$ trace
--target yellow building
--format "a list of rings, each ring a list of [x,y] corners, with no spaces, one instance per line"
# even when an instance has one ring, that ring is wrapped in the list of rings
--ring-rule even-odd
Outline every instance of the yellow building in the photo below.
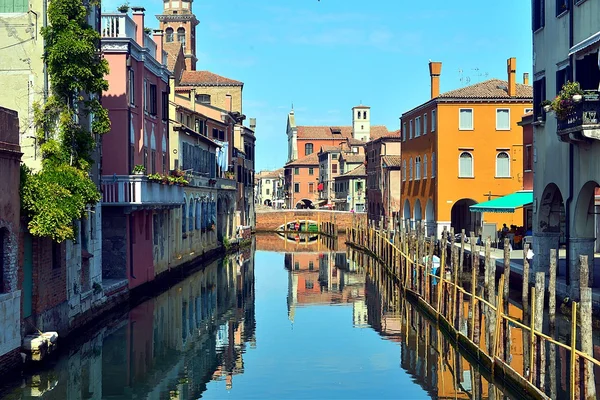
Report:
[[[438,62],[429,62],[431,81],[431,99],[402,114],[402,218],[414,227],[417,223],[426,226],[428,235],[440,234],[444,227],[481,233],[486,225],[486,236],[496,223],[495,231],[501,228],[503,223],[519,225],[523,222],[521,205],[514,204],[514,209],[500,213],[484,212],[471,212],[470,206],[505,196],[523,190],[523,145],[522,130],[517,124],[523,115],[532,109],[532,90],[525,73],[524,84],[516,84],[516,59],[510,58],[507,62],[508,80],[493,79],[439,94],[439,80],[442,64]]]

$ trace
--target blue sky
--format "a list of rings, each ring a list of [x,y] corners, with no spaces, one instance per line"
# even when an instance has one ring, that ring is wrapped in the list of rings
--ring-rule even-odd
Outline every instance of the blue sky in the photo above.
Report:
[[[297,125],[351,125],[351,107],[362,103],[371,106],[372,124],[385,125],[391,130],[399,129],[399,115],[430,98],[428,60],[442,61],[441,90],[445,92],[465,85],[468,77],[472,84],[492,77],[506,79],[506,58],[516,57],[519,83],[523,72],[532,72],[531,6],[529,1],[509,0],[498,2],[475,0],[456,2],[441,0],[413,2],[401,0],[196,0],[192,7],[200,22],[197,28],[197,43],[198,67],[245,83],[243,95],[243,112],[249,117],[257,117],[256,170],[281,168],[287,157],[286,118],[293,102]],[[159,25],[154,16],[162,11],[162,1],[142,2],[147,11],[147,26],[155,28]],[[103,11],[114,11],[121,2],[116,0],[102,2]]]

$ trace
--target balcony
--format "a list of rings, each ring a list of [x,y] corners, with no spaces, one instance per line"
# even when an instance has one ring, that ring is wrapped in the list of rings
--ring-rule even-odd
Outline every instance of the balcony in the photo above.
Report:
[[[174,185],[166,185],[159,183],[149,181],[147,177],[142,175],[115,175],[111,176],[103,176],[101,181],[102,199],[103,206],[122,206],[145,207],[162,207],[177,206],[183,204],[184,196],[184,191],[182,186]]]
[[[557,120],[557,133],[563,141],[572,142],[578,142],[586,139],[591,139],[600,140],[600,93],[596,91],[588,91],[583,96],[582,101],[575,103],[573,111],[564,120]]]
[[[102,22],[102,38],[115,38],[130,39],[136,42],[136,29],[144,29],[144,27],[138,27],[131,17],[125,13],[106,13],[101,16]],[[146,48],[151,56],[155,59],[157,59],[157,46],[153,39],[148,35],[143,33],[144,43],[137,43],[142,47]]]

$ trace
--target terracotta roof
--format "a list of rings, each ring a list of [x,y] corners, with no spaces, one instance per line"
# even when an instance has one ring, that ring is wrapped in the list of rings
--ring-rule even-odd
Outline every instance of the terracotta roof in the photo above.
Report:
[[[313,152],[309,155],[300,159],[292,161],[286,164],[286,168],[288,166],[309,165],[319,165],[318,158],[318,153]]]
[[[179,52],[182,50],[182,46],[180,42],[172,41],[174,42],[166,42],[163,44],[163,48],[167,53],[167,68],[171,71],[173,71],[176,63]]]
[[[321,152],[325,153],[326,152],[339,152],[341,151],[341,147],[340,146],[326,145],[322,145],[320,151]]]
[[[300,139],[341,139],[352,138],[352,126],[341,126],[337,127],[333,126],[297,126],[297,137]],[[389,134],[387,127],[380,125],[380,126],[371,126],[371,139],[380,137]],[[332,133],[338,128],[340,133]]]
[[[261,171],[259,174],[261,179],[265,179],[278,178],[280,174],[282,175],[284,174],[284,170],[282,169],[284,168],[273,171]]]
[[[388,167],[401,167],[401,156],[397,155],[387,155],[380,158],[382,158],[382,162]]]
[[[356,145],[365,146],[366,144],[367,143],[358,139],[352,138],[354,137],[349,137],[348,139],[347,137],[348,144],[354,146],[358,146]]]
[[[365,108],[369,109],[371,108],[370,106],[366,106],[361,104],[362,105],[359,105],[352,108]]]
[[[346,163],[363,163],[365,160],[365,156],[364,154],[346,153],[342,155],[342,157]]]
[[[507,92],[508,81],[496,79],[491,79],[486,81],[447,92],[443,93],[438,97],[443,98],[461,98],[506,99],[514,98],[519,99],[527,99],[532,100],[533,96],[533,91],[532,86],[516,83],[516,96],[510,97]]]
[[[344,174],[337,177],[335,178],[355,177],[359,177],[366,176],[366,167],[362,164],[361,164],[354,169]]]
[[[189,71],[185,70],[183,74],[180,84],[184,86],[243,86],[243,82],[242,82],[224,77],[221,76],[208,71]]]

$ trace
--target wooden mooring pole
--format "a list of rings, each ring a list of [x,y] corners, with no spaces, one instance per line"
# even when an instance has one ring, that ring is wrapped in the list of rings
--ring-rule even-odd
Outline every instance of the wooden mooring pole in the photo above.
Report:
[[[534,322],[534,330],[537,332],[542,332],[543,328],[543,318],[545,286],[545,272],[536,272],[535,289],[535,297],[536,301],[535,308],[537,310]],[[536,342],[536,359],[535,368],[537,379],[537,387],[543,390],[545,387],[545,376],[546,370],[545,365],[546,361],[545,352],[545,342],[543,338],[538,337]]]

